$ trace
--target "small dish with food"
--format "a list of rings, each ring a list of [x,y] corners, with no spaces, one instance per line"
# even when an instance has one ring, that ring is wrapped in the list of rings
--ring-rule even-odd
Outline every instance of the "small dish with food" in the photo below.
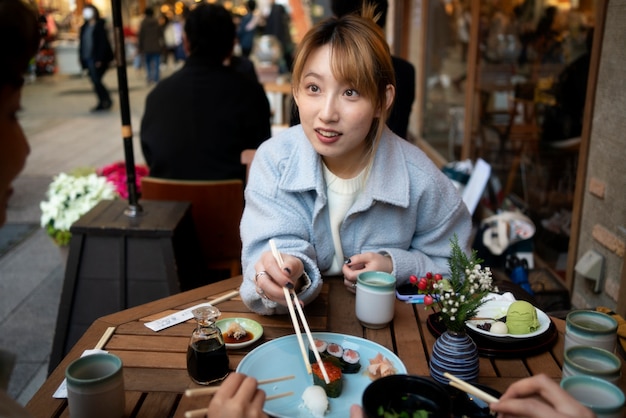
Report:
[[[236,318],[227,318],[218,320],[216,324],[220,330],[224,338],[225,344],[227,349],[239,349],[247,347],[253,344],[260,339],[263,334],[263,328],[257,321],[246,318],[234,317]]]

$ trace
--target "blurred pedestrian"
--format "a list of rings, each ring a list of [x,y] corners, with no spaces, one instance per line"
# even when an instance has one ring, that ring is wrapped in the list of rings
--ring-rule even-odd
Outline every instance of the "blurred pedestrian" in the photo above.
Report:
[[[245,3],[247,12],[242,18],[238,27],[237,36],[243,56],[247,58],[249,57],[253,47],[258,24],[259,24],[260,16],[256,9],[256,0],[249,0]]]
[[[138,38],[138,47],[139,53],[143,55],[147,76],[147,84],[156,83],[160,80],[160,71],[161,55],[164,47],[163,38],[163,29],[159,22],[154,16],[154,12],[152,8],[148,7],[145,11],[145,16],[140,26]]]
[[[83,9],[83,15],[84,23],[81,27],[80,31],[79,50],[79,58],[83,69],[87,69],[96,94],[98,98],[98,105],[90,110],[93,111],[99,111],[111,109],[112,101],[109,93],[107,89],[103,84],[102,79],[114,57],[112,48],[110,43],[105,25],[105,21],[100,16],[98,9],[92,5],[85,5]]]

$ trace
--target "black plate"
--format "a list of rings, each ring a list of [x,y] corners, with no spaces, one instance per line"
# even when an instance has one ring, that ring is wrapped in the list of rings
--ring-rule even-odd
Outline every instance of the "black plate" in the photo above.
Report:
[[[552,320],[548,329],[542,334],[527,339],[490,337],[467,328],[465,328],[477,346],[479,355],[486,357],[515,358],[525,357],[535,355],[547,351],[553,346],[557,339],[558,333]],[[439,319],[439,313],[432,313],[427,320],[427,326],[429,330],[435,337],[439,337],[445,330],[445,325]]]

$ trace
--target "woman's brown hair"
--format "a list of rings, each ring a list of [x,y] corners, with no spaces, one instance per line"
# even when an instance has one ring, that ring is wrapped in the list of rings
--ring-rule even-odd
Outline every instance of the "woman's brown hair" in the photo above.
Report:
[[[330,45],[332,72],[336,79],[348,82],[363,96],[370,100],[375,109],[380,110],[380,117],[374,120],[370,129],[367,139],[370,144],[370,153],[374,151],[384,128],[390,109],[386,107],[387,88],[389,84],[395,87],[395,75],[387,42],[381,29],[376,23],[373,6],[365,6],[362,16],[348,15],[338,18],[334,17],[324,20],[308,31],[298,46],[293,66],[292,77],[292,86],[294,93],[298,91],[306,62],[311,54],[318,49],[326,45]]]

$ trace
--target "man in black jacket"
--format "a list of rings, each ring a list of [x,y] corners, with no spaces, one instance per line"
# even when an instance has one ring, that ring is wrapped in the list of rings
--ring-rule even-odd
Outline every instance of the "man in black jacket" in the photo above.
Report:
[[[147,98],[141,126],[141,143],[144,157],[149,167],[151,176],[162,178],[194,180],[218,180],[238,178],[245,180],[245,168],[240,162],[240,154],[244,149],[255,148],[271,135],[270,107],[262,85],[226,64],[229,60],[234,46],[236,29],[230,14],[223,6],[215,4],[202,4],[195,7],[186,19],[184,44],[189,55],[183,68],[157,84]]]

